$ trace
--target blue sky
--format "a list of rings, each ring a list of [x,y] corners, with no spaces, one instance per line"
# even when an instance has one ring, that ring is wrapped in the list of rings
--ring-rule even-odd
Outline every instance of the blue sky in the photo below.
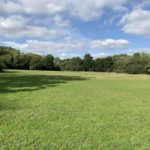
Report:
[[[150,53],[150,1],[148,0],[100,0],[62,0],[64,1],[56,0],[0,0],[0,45],[11,46],[20,50],[26,53],[31,52],[44,55],[49,54],[63,58],[79,56],[82,56],[86,53],[91,53],[95,57],[104,57],[110,55],[125,53],[128,54],[132,54],[136,52],[143,52]]]

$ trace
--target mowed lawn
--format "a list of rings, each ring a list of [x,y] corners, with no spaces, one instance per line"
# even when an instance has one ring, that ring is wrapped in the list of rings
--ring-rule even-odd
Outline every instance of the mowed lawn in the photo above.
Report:
[[[66,72],[34,71],[7,70],[5,73],[0,73],[0,150],[149,150],[150,148],[150,76],[142,75],[130,75],[110,73]]]

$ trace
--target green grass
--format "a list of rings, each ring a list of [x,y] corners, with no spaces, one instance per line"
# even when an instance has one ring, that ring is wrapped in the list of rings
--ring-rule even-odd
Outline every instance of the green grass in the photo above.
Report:
[[[110,73],[61,72],[35,71],[27,71],[9,70],[4,73],[0,73],[0,150],[81,150],[150,150],[150,76],[142,75],[130,75]]]

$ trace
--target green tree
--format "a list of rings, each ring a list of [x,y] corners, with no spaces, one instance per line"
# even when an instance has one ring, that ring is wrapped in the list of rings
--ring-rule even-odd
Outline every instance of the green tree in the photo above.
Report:
[[[101,72],[105,71],[104,70],[104,63],[103,58],[98,58],[94,60],[94,71]]]
[[[113,70],[113,61],[112,57],[107,57],[103,59],[104,67],[104,71],[107,72],[112,72]]]
[[[93,71],[94,69],[94,62],[93,57],[89,54],[85,54],[84,57],[83,61],[83,65],[84,71]]]
[[[4,70],[5,66],[4,61],[2,57],[0,57],[0,70],[1,72],[3,68]]]
[[[12,69],[13,67],[13,65],[14,57],[19,54],[21,53],[17,50],[13,48],[9,47],[0,46],[0,55],[3,59],[3,62],[6,68],[8,68]]]
[[[145,73],[150,75],[150,61],[149,64],[148,63],[145,67]]]
[[[49,54],[49,56],[48,54],[45,58],[46,68],[48,70],[53,70],[54,68],[54,63],[53,65],[54,57],[53,56]]]
[[[132,58],[132,63],[136,64],[137,63],[141,63],[141,57],[140,53],[135,53]]]
[[[54,68],[54,70],[58,71],[62,70],[61,69],[62,60],[60,58],[56,57],[56,59],[55,57],[53,62]]]
[[[128,64],[125,70],[126,73],[133,74],[142,74],[143,72],[143,66],[140,64],[134,63],[136,64],[132,63],[134,64],[131,63],[129,64]]]
[[[132,61],[131,60],[132,57],[125,54],[121,54],[123,55],[119,55],[113,56],[113,63],[114,61],[113,67],[113,71],[116,72],[120,73],[124,73],[127,65],[128,64]]]
[[[70,59],[64,59],[66,60],[62,60],[60,66],[61,70],[64,71],[71,71],[71,63]]]
[[[13,64],[14,68],[19,69],[29,69],[31,58],[31,56],[27,54],[18,54],[20,55],[16,55],[14,58],[14,60]]]
[[[147,69],[149,62],[150,64],[150,59],[149,55],[148,55],[144,53],[135,53],[132,58],[130,63],[128,65],[127,63],[126,69],[126,73],[136,74],[140,74],[147,73],[146,69]]]
[[[82,71],[82,67],[83,69],[82,65],[83,63],[80,57],[75,57],[71,59],[68,61],[68,66],[70,71]]]
[[[3,58],[3,63],[5,64],[6,68],[11,69],[13,69],[13,65],[14,57],[11,55],[7,54],[2,56]]]
[[[34,54],[31,59],[30,64],[30,69],[33,70],[42,70],[46,69],[46,65],[45,58],[39,55]]]

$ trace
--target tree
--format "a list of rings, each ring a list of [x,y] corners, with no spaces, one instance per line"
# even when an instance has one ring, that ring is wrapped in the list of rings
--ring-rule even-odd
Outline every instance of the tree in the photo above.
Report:
[[[124,73],[127,65],[128,64],[132,61],[131,60],[132,57],[125,54],[121,54],[123,55],[119,55],[113,56],[113,63],[114,61],[113,67],[113,71],[116,72],[120,73]]]
[[[61,70],[61,66],[62,60],[60,58],[56,57],[56,59],[55,57],[53,62],[54,68],[54,70],[59,71]]]
[[[148,63],[145,67],[145,73],[150,75],[150,61],[149,64]]]
[[[0,55],[3,59],[3,62],[6,68],[12,69],[13,67],[13,65],[14,57],[19,54],[21,53],[17,50],[13,48],[9,47],[0,46]]]
[[[31,56],[27,54],[18,54],[20,55],[16,55],[14,58],[14,60],[13,64],[14,68],[19,69],[29,69],[31,58]]]
[[[141,57],[140,53],[135,53],[132,58],[132,63],[135,63],[133,64],[137,63],[141,63]]]
[[[128,64],[125,70],[126,73],[133,74],[142,74],[143,72],[143,66],[140,64],[134,63],[136,64],[132,63],[134,64],[131,63],[129,64]]]
[[[93,71],[94,69],[94,64],[93,57],[89,54],[85,54],[84,57],[83,61],[83,65],[84,71]]]
[[[30,69],[33,70],[42,70],[46,69],[46,63],[44,57],[43,57],[39,55],[34,54],[31,59],[30,64]]]
[[[71,59],[72,71],[82,71],[83,69],[83,62],[81,58],[79,57],[75,57]]]
[[[0,71],[3,71],[1,70],[5,68],[5,63],[4,65],[3,59],[4,58],[0,57]]]
[[[112,72],[113,70],[113,61],[112,57],[107,57],[103,59],[104,67],[104,71],[107,72]]]
[[[125,71],[126,73],[135,74],[140,74],[147,73],[147,70],[146,72],[149,62],[150,64],[150,59],[149,55],[148,55],[144,53],[135,53],[131,59],[131,62],[126,65],[126,71]]]
[[[53,70],[54,68],[54,63],[53,65],[54,57],[53,56],[49,54],[49,56],[48,54],[45,58],[46,68],[48,70]]]
[[[80,57],[75,57],[73,58],[68,61],[67,62],[67,69],[71,71],[82,71],[82,67],[83,69],[82,65],[83,63]]]
[[[71,71],[71,63],[70,59],[64,59],[66,60],[62,60],[60,66],[61,70],[64,71]]]
[[[6,68],[11,69],[13,69],[13,61],[14,59],[12,55],[7,54],[2,56],[3,60],[3,64],[4,63]]]
[[[98,58],[94,60],[94,71],[101,72],[105,71],[104,70],[104,65],[103,58]]]
[[[0,46],[0,70],[7,68],[10,69],[24,69],[45,70],[52,70],[79,71],[90,71],[111,72],[118,72],[122,73],[122,72],[126,73],[135,74],[150,74],[150,55],[145,53],[136,53],[131,56],[125,54],[117,55],[110,57],[93,59],[93,57],[89,54],[85,54],[83,59],[79,58],[81,57],[76,57],[68,59],[62,60],[59,57],[55,58],[51,55],[43,56],[35,54],[30,53],[28,54],[21,53],[21,52],[15,49],[10,47]]]
[[[15,49],[10,47],[0,46],[0,56],[3,55],[9,55],[14,56],[20,53],[19,51]]]

